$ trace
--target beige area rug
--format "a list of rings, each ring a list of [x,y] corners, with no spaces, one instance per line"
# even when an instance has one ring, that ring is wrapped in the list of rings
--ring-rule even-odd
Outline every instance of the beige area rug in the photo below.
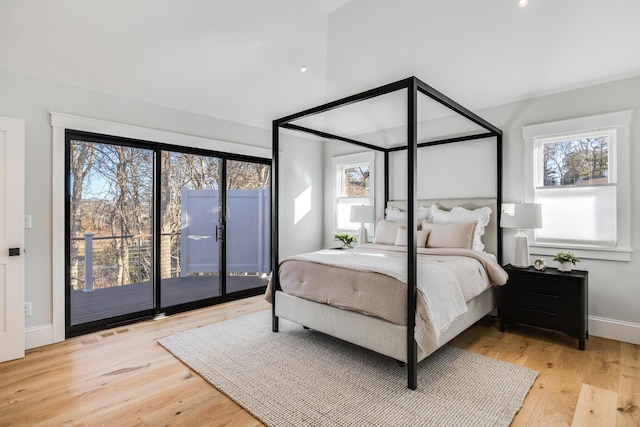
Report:
[[[417,391],[406,388],[406,368],[401,367],[392,359],[280,319],[280,333],[272,333],[270,311],[265,311],[161,338],[158,342],[183,362],[265,424],[273,426],[508,426],[520,408],[538,373],[532,370],[452,347],[445,346],[419,364]]]

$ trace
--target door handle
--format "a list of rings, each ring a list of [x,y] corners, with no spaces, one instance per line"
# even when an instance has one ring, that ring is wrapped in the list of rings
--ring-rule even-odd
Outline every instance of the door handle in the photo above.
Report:
[[[221,225],[216,225],[216,237],[215,235],[216,242],[225,240],[224,239],[224,225],[220,224]]]
[[[20,248],[9,248],[9,256],[19,256],[20,254]]]

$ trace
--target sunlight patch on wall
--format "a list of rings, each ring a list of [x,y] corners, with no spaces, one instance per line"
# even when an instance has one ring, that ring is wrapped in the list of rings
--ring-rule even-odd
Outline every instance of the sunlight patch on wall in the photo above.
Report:
[[[310,212],[311,208],[311,186],[309,186],[301,193],[295,198],[294,205],[294,224],[296,224]]]

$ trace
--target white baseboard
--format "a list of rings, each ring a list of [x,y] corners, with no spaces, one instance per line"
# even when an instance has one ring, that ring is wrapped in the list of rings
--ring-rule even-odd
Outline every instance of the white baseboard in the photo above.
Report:
[[[589,316],[589,335],[640,345],[640,324],[605,318],[593,316]]]
[[[53,324],[48,324],[46,325],[39,325],[34,327],[26,328],[25,331],[25,349],[30,349],[47,345],[54,343],[53,334]]]
[[[640,324],[605,318],[593,316],[589,316],[589,335],[640,345]],[[53,324],[47,324],[25,329],[25,348],[29,349],[51,344],[55,342],[53,334]]]

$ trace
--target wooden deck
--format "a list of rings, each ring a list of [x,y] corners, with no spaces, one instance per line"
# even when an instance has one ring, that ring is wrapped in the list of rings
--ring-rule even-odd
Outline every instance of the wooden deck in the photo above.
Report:
[[[140,311],[152,309],[154,305],[154,298],[152,282],[142,282],[135,284],[94,290],[93,292],[71,291],[71,324],[75,325]],[[189,276],[161,280],[162,307],[167,307],[208,298],[216,297],[221,295],[219,276]],[[229,293],[266,286],[268,280],[255,276],[229,276],[226,281],[227,293]]]

